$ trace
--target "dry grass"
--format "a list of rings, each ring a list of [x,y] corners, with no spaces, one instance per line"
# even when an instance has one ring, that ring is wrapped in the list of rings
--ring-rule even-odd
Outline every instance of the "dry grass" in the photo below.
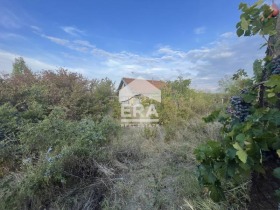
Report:
[[[111,151],[113,159],[113,167],[120,169],[110,194],[105,199],[103,203],[103,209],[138,210],[160,209],[164,210],[181,209],[218,209],[219,206],[203,195],[202,190],[197,182],[195,172],[196,167],[195,158],[193,153],[194,149],[198,144],[210,139],[215,139],[219,138],[219,124],[206,124],[197,119],[186,122],[180,122],[175,126],[166,128],[160,127],[142,128],[132,127],[123,129],[121,138],[113,142]]]

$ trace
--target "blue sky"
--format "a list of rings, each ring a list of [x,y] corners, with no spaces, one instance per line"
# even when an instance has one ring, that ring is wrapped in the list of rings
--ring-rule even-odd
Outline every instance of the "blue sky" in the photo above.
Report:
[[[22,56],[32,70],[37,71],[44,69],[55,69],[62,67],[80,73],[89,78],[103,78],[107,77],[118,83],[122,77],[143,77],[149,79],[174,79],[179,75],[192,79],[192,87],[211,91],[217,88],[219,79],[226,75],[230,75],[240,68],[244,68],[251,72],[252,62],[257,58],[261,58],[264,54],[264,50],[258,50],[263,40],[257,37],[243,38],[237,38],[235,34],[235,26],[239,18],[238,6],[240,2],[236,0],[197,0],[193,1],[185,0],[84,0],[77,1],[67,0],[0,0],[0,72],[11,72],[12,64],[15,57]],[[243,1],[252,4],[253,0]]]

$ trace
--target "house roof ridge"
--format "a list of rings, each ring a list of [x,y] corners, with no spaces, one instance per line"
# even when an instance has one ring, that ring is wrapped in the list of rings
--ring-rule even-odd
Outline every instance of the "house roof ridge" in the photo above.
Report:
[[[122,80],[125,79],[134,80],[139,79],[140,80],[153,81],[158,81],[166,83],[162,80],[149,79],[139,78],[135,78],[127,77],[123,77]]]
[[[132,82],[136,80],[141,80],[149,82],[150,84],[159,89],[162,89],[166,84],[166,82],[161,80],[150,80],[142,78],[141,79],[135,78],[123,77],[121,80],[121,82],[118,88],[118,90],[120,90],[123,83],[126,85],[128,85]]]

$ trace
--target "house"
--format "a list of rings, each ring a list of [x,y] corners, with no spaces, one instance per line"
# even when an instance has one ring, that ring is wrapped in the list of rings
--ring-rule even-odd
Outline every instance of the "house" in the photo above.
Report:
[[[143,97],[155,100],[156,101],[161,102],[161,90],[166,84],[165,82],[157,80],[148,80],[142,79],[136,78],[138,79],[130,78],[122,78],[122,79],[117,90],[119,94],[119,102],[123,104],[127,104],[134,105],[140,103],[141,98]]]

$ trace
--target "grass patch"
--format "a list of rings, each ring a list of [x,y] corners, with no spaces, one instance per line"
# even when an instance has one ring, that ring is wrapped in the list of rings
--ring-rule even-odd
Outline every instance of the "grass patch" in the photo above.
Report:
[[[121,169],[116,177],[120,178],[113,185],[110,193],[105,199],[103,203],[103,209],[120,209],[124,210],[139,209],[164,209],[168,210],[177,209],[222,209],[223,207],[211,201],[201,188],[196,179],[196,164],[193,152],[197,144],[201,143],[209,139],[220,139],[219,132],[220,124],[206,124],[199,119],[194,119],[187,121],[183,121],[179,124],[167,127],[144,128],[132,127],[122,129],[122,133],[120,138],[112,143],[112,153],[115,158],[115,163]],[[174,135],[170,135],[170,130],[174,131]],[[167,139],[168,134],[172,139]]]

